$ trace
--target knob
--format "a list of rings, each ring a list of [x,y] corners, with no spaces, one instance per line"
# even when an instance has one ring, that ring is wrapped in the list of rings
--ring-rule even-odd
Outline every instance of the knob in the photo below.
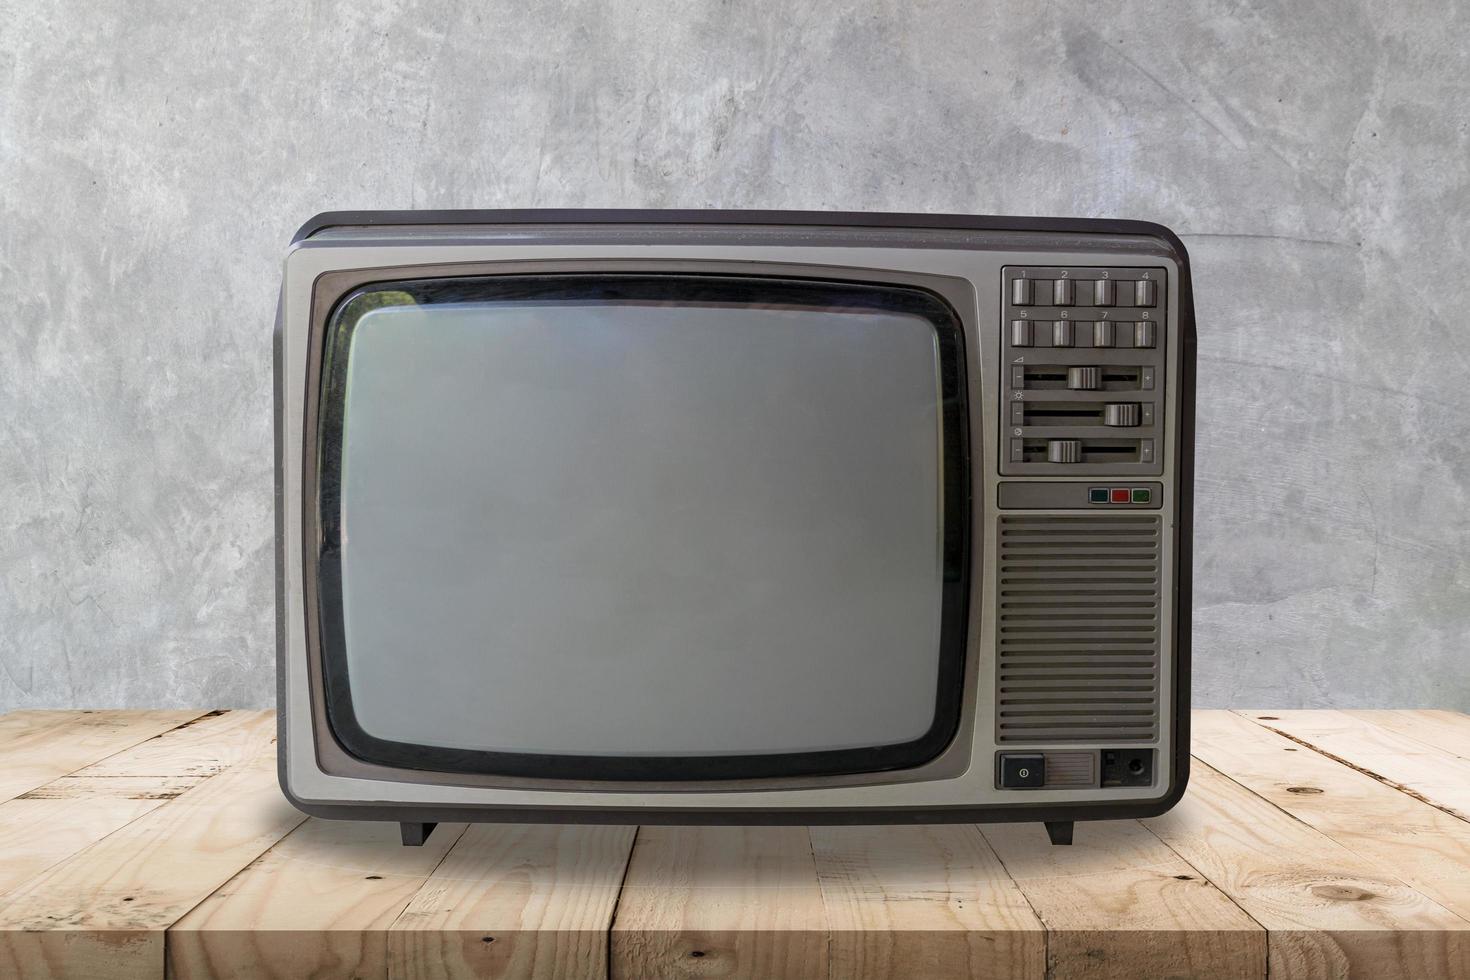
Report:
[[[1107,307],[1115,305],[1116,299],[1116,286],[1114,280],[1096,280],[1093,285],[1093,305],[1099,307]]]
[[[1137,403],[1109,403],[1104,406],[1104,413],[1103,424],[1107,426],[1122,427],[1138,426],[1141,421],[1141,406]]]
[[[1077,367],[1069,367],[1067,371],[1067,388],[1071,390],[1098,390],[1101,386],[1101,373],[1100,368],[1093,366],[1081,366]]]
[[[1047,446],[1047,461],[1053,463],[1077,463],[1082,461],[1082,444],[1080,440],[1049,440]]]
[[[1034,301],[1034,280],[1026,278],[1019,278],[1012,281],[1012,304],[1018,306],[1031,305]]]
[[[1073,279],[1055,279],[1053,283],[1053,306],[1071,306],[1074,302],[1074,290]]]

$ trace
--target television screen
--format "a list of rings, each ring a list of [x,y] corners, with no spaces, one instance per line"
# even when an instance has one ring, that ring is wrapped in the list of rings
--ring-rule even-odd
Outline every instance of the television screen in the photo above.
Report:
[[[322,549],[318,566],[328,710],[347,747],[368,760],[433,769],[552,775],[560,758],[586,776],[684,778],[689,757],[708,758],[728,776],[853,771],[915,764],[937,753],[956,723],[962,638],[943,656],[946,565],[968,505],[946,498],[946,470],[963,471],[959,429],[958,329],[946,304],[920,289],[739,277],[566,275],[388,282],[359,289],[338,304],[325,338],[318,448]]]

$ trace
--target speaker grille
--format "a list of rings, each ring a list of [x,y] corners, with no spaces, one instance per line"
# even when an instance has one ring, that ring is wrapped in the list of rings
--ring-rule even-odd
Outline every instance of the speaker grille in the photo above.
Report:
[[[1078,516],[1001,516],[999,526],[999,585],[997,681],[997,738],[1000,743],[1067,742],[1129,743],[1156,739],[1159,724],[1161,573],[1161,518],[1157,515],[1125,513]]]

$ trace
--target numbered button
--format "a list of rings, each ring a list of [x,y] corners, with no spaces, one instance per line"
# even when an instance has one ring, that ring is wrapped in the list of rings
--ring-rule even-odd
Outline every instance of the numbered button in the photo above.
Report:
[[[1033,347],[1034,339],[1033,322],[1029,320],[1013,320],[1010,324],[1010,342],[1012,347]]]
[[[1155,282],[1151,280],[1140,280],[1134,283],[1134,307],[1151,308],[1156,305],[1157,290]]]
[[[1093,293],[1092,304],[1097,307],[1110,307],[1116,304],[1116,283],[1111,280],[1098,280],[1093,283]]]
[[[1034,304],[1034,280],[1027,278],[1016,278],[1012,283],[1011,301],[1014,306],[1028,306]]]
[[[1053,281],[1052,298],[1052,306],[1074,306],[1075,298],[1074,282],[1070,279],[1057,279]]]
[[[1113,321],[1098,321],[1093,323],[1093,347],[1098,348],[1108,348],[1116,346],[1116,329]]]
[[[1073,322],[1068,320],[1053,321],[1052,330],[1052,347],[1073,347],[1075,340],[1075,326]]]
[[[1154,321],[1139,321],[1134,324],[1134,348],[1152,348],[1156,346],[1156,327]]]

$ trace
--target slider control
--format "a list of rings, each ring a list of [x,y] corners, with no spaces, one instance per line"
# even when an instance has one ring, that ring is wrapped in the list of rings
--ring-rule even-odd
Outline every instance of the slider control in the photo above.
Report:
[[[1100,388],[1102,381],[1100,368],[1096,366],[1077,366],[1067,368],[1067,388],[1071,390],[1096,390]]]
[[[1107,426],[1120,427],[1132,427],[1140,425],[1141,419],[1141,406],[1137,403],[1109,403],[1104,406],[1104,413],[1103,424]]]
[[[1061,439],[1063,440],[1049,440],[1047,446],[1047,460],[1051,463],[1077,463],[1082,461],[1082,444],[1080,440]]]

